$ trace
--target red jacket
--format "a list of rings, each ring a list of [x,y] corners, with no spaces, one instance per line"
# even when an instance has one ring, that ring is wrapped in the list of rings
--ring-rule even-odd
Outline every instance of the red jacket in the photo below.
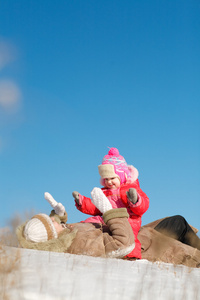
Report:
[[[126,207],[129,214],[129,222],[131,225],[135,238],[135,247],[133,251],[127,257],[132,257],[141,258],[141,245],[138,239],[137,240],[137,235],[141,226],[141,217],[147,210],[149,206],[149,200],[147,196],[140,188],[138,179],[133,182],[134,183],[123,184],[117,189],[111,189],[101,188],[109,200],[113,208]],[[103,223],[102,214],[95,206],[91,201],[91,199],[86,197],[79,194],[80,206],[75,202],[77,209],[83,213],[95,216],[96,217],[91,217],[82,222]],[[134,204],[131,203],[126,194],[129,188],[135,188],[137,192],[138,196],[138,201]]]

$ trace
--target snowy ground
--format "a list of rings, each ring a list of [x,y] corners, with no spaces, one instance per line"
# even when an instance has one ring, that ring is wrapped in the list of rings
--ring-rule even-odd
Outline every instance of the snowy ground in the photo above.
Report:
[[[5,274],[1,286],[0,294],[4,296],[2,299],[25,300],[61,300],[68,299],[79,300],[83,299],[92,300],[124,300],[157,299],[182,300],[186,299],[195,300],[200,300],[200,269],[189,268],[182,266],[175,266],[171,264],[157,263],[151,263],[145,260],[131,261],[126,261],[118,259],[105,259],[74,255],[14,248],[6,248],[6,253],[0,252],[1,257],[5,255],[13,260],[17,260],[16,264],[17,268],[10,273]]]

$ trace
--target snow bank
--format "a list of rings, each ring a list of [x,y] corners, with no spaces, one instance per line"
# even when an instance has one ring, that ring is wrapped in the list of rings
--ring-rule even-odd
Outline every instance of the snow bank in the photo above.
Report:
[[[65,299],[80,300],[85,299],[90,300],[113,300],[129,300],[140,299],[144,300],[149,299],[169,300],[200,299],[200,269],[189,268],[181,265],[175,266],[171,264],[159,263],[152,263],[145,260],[132,261],[128,261],[117,259],[108,259],[66,254],[14,248],[6,248],[6,254],[10,257],[18,257],[18,251],[20,251],[20,256],[17,263],[18,268],[11,273],[7,274],[7,278],[4,282],[3,289],[5,295],[11,300],[60,300]]]

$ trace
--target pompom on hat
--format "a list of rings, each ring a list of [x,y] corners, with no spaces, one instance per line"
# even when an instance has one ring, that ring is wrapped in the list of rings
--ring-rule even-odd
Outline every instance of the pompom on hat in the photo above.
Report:
[[[57,232],[50,217],[48,215],[44,214],[37,214],[39,215],[35,215],[31,220],[27,222],[24,228],[24,233],[23,233],[26,240],[34,242],[44,242],[54,238],[57,238],[58,236]]]
[[[98,166],[99,173],[101,177],[101,179],[110,178],[118,176],[120,180],[121,185],[122,184],[128,181],[131,182],[137,179],[138,177],[138,171],[132,166],[128,166],[123,156],[120,155],[118,149],[116,148],[110,148],[107,155],[105,155],[103,159],[102,164]]]

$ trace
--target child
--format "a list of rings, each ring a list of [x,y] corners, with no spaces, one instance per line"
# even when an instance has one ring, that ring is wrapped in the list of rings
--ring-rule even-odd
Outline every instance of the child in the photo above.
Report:
[[[133,232],[128,220],[128,214],[126,208],[113,209],[107,198],[100,202],[94,189],[93,192],[93,203],[102,211],[105,224],[104,229],[102,226],[96,227],[96,224],[88,223],[82,223],[66,224],[67,218],[67,214],[64,207],[61,203],[57,203],[49,193],[45,193],[45,198],[54,209],[49,216],[45,214],[37,214],[25,224],[18,227],[16,232],[20,246],[24,248],[49,251],[70,253],[75,254],[94,256],[117,258],[122,258],[132,251],[135,245]]]
[[[138,232],[141,226],[141,217],[147,210],[149,206],[149,200],[145,193],[140,189],[138,178],[138,173],[137,169],[132,166],[127,165],[125,160],[119,153],[118,149],[114,148],[110,148],[108,155],[104,156],[102,164],[98,166],[99,173],[101,177],[101,183],[104,187],[102,189],[96,188],[96,195],[98,194],[99,199],[104,199],[105,195],[110,202],[113,208],[117,208],[126,207],[129,215],[129,222],[132,228],[135,238],[135,247],[133,251],[127,256],[130,258],[141,258],[141,245],[137,237]],[[87,219],[82,222],[104,223],[102,217],[102,213],[95,207],[90,198],[85,197],[77,192],[73,192],[72,194],[75,200],[75,204],[78,210],[84,213],[89,214],[94,216]],[[91,194],[93,198],[93,193],[91,193]]]

